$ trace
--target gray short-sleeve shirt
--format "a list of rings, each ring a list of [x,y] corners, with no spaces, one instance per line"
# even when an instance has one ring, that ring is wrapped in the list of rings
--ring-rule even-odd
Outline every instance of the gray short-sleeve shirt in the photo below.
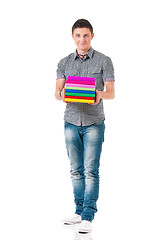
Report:
[[[91,47],[87,55],[83,60],[78,56],[77,51],[71,54],[64,58],[58,63],[57,72],[57,79],[63,79],[67,80],[68,76],[94,77],[96,84],[96,89],[100,91],[104,91],[104,82],[111,81],[115,81],[114,76],[114,70],[112,62],[110,58],[99,52],[95,50]],[[97,105],[93,105],[85,103],[67,103],[64,115],[64,120],[72,124],[79,126],[88,126],[97,122],[105,119],[104,111],[103,106],[103,100],[101,100]]]

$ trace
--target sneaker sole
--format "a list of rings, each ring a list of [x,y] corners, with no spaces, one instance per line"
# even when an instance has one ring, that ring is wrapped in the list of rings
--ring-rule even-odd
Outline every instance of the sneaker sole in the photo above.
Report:
[[[80,221],[76,222],[64,222],[65,225],[72,225],[77,224],[82,222]]]
[[[78,232],[81,234],[86,234],[91,232],[89,231],[85,231],[79,230]]]

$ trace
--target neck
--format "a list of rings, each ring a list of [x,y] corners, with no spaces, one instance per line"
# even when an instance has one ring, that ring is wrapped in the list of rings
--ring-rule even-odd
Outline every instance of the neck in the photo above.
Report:
[[[83,55],[87,54],[90,49],[90,48],[86,50],[83,50],[77,49],[78,54]]]

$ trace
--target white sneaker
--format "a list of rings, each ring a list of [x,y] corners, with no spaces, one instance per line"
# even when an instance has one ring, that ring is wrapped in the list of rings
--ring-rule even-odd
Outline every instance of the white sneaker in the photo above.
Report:
[[[64,224],[71,225],[79,223],[81,223],[81,216],[77,214],[74,214],[73,216],[64,220]]]
[[[91,230],[91,222],[86,220],[82,220],[82,221],[79,227],[78,232],[81,233],[89,233]]]

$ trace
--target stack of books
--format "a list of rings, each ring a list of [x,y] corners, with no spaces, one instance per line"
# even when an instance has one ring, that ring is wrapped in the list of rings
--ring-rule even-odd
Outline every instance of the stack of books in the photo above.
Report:
[[[86,77],[72,76],[68,76],[68,79],[66,80],[65,91],[65,102],[72,102],[89,103],[94,103],[95,101],[95,78]]]

